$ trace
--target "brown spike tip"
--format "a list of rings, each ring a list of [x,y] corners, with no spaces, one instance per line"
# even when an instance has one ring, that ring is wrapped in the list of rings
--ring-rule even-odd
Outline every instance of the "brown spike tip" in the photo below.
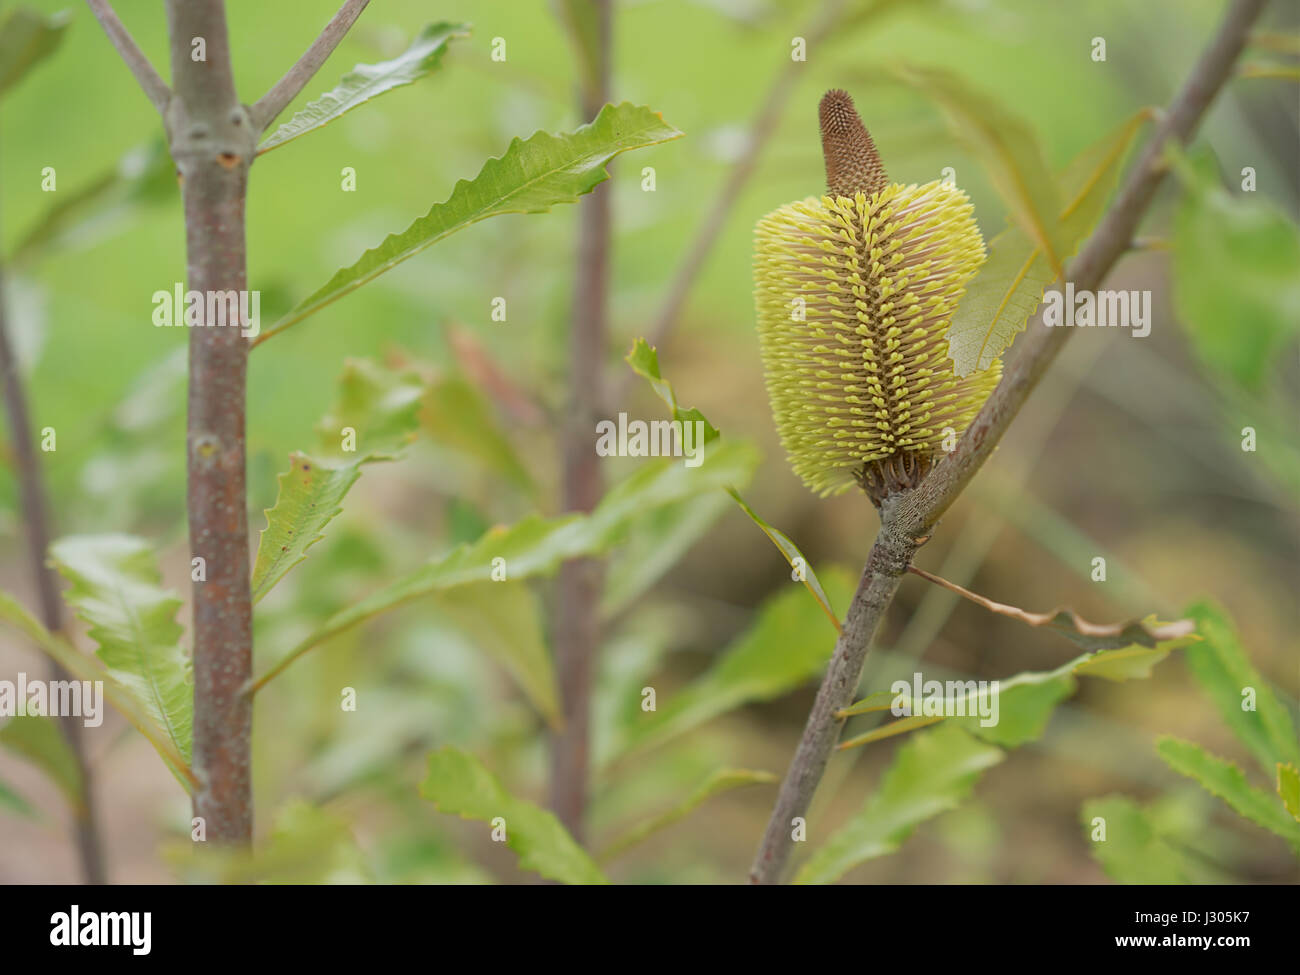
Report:
[[[829,195],[836,197],[853,197],[858,191],[869,196],[885,187],[887,179],[884,168],[874,144],[855,107],[851,97],[845,90],[835,89],[827,92],[820,102],[819,119]]]

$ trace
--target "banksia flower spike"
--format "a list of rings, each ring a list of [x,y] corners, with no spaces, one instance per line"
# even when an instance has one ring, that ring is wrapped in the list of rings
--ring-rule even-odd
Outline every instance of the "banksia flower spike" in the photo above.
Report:
[[[795,473],[813,490],[827,496],[859,483],[877,505],[889,494],[916,485],[941,453],[963,432],[1000,379],[1000,363],[958,379],[948,354],[947,332],[960,296],[987,256],[966,195],[946,181],[919,185],[889,184],[878,153],[848,94],[834,89],[822,99],[819,113],[829,195],[784,205],[761,219],[756,228],[755,283],[760,349],[775,423]]]

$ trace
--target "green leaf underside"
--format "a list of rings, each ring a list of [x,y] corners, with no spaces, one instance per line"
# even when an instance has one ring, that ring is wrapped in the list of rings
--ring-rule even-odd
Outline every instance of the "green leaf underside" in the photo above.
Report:
[[[1300,851],[1300,825],[1277,796],[1249,784],[1242,770],[1231,762],[1209,753],[1196,744],[1169,736],[1161,736],[1157,741],[1157,752],[1173,770],[1198,782],[1202,787],[1228,804],[1238,814],[1285,839]]]
[[[110,674],[139,700],[145,713],[160,727],[188,765],[190,761],[193,726],[193,689],[190,661],[180,643],[182,628],[175,618],[182,601],[172,592],[161,587],[156,557],[147,542],[129,535],[70,536],[52,544],[50,551],[53,564],[70,584],[64,598],[89,626],[88,636],[99,645],[97,654]]]
[[[21,757],[47,775],[63,794],[73,809],[79,813],[84,809],[83,783],[76,759],[54,720],[50,717],[27,715],[13,717],[0,726],[0,746]]]
[[[773,783],[779,781],[777,776],[770,772],[745,769],[721,769],[712,774],[689,794],[664,811],[635,826],[605,847],[598,858],[603,862],[612,859],[659,831],[683,819],[707,800],[725,792],[748,785]]]
[[[27,637],[74,678],[83,681],[103,681],[105,700],[121,713],[157,750],[169,768],[188,793],[194,790],[196,781],[180,752],[161,727],[147,714],[143,703],[132,690],[124,686],[96,660],[79,652],[62,637],[52,634],[8,593],[0,590],[0,619]]]
[[[528,494],[536,493],[536,485],[514,447],[501,428],[491,404],[471,382],[459,377],[445,377],[433,383],[429,390],[427,400],[428,407],[423,416],[424,425],[433,442],[457,451],[480,462],[488,469],[500,475]]]
[[[374,64],[358,64],[332,89],[309,103],[262,142],[258,149],[259,155],[282,145],[308,132],[326,125],[353,109],[391,90],[408,85],[431,73],[438,67],[451,39],[469,37],[469,25],[438,22],[426,26],[406,51],[391,60]]]
[[[827,627],[821,608],[810,602],[802,591],[792,589],[765,600],[753,625],[725,649],[717,663],[704,674],[666,701],[660,698],[658,711],[646,715],[626,744],[626,751],[655,747],[743,704],[774,699],[813,678],[823,670],[833,650],[835,631]],[[853,585],[847,573],[837,570],[826,573],[827,588],[837,600],[846,601]]]
[[[754,450],[746,444],[726,444],[706,452],[702,465],[689,469],[677,458],[647,464],[610,490],[590,515],[573,514],[548,519],[533,514],[509,527],[495,527],[472,544],[462,545],[403,576],[327,620],[325,624],[288,653],[273,673],[321,642],[369,618],[430,593],[478,582],[494,582],[494,564],[504,567],[506,581],[551,575],[564,562],[573,558],[604,553],[624,538],[631,524],[648,511],[726,486],[755,465]]]
[[[949,350],[957,377],[988,368],[1016,338],[1040,303],[1045,289],[1056,276],[1041,247],[1018,226],[1011,226],[989,242],[989,258],[968,286],[952,320],[949,332]],[[1069,259],[1095,225],[1117,181],[1123,157],[1149,113],[1142,111],[1069,162],[1057,182],[1063,207],[1055,224],[1055,234],[1061,245],[1063,259]]]
[[[602,884],[608,882],[598,867],[551,813],[508,793],[494,775],[474,756],[453,747],[446,747],[429,755],[427,776],[420,786],[420,795],[435,804],[441,812],[484,823],[493,829],[504,826],[507,845],[518,854],[520,868],[533,871],[546,878],[569,884]],[[496,819],[504,820],[504,824],[493,824]]]
[[[1220,607],[1204,600],[1189,608],[1188,615],[1195,619],[1203,641],[1186,650],[1187,665],[1193,676],[1213,702],[1227,725],[1252,754],[1263,771],[1271,777],[1278,761],[1300,766],[1300,745],[1297,741],[1295,727],[1286,708],[1278,698],[1270,685],[1254,667],[1242,648],[1231,619]],[[1247,710],[1245,692],[1253,689],[1254,710]]]
[[[290,456],[291,470],[280,475],[276,504],[265,512],[267,524],[261,535],[251,582],[254,603],[261,600],[292,568],[307,558],[307,550],[323,537],[324,528],[341,512],[344,498],[360,476],[363,464],[396,458],[415,434],[424,386],[412,372],[390,370],[369,360],[349,360],[340,379],[338,396],[334,406],[318,425],[319,445],[313,456],[296,452]],[[341,447],[345,429],[355,437],[355,451],[345,453]]]
[[[1049,672],[1025,672],[999,681],[996,702],[982,696],[975,681],[962,683],[970,689],[948,695],[946,684],[944,701],[922,700],[916,714],[906,715],[913,707],[910,693],[879,690],[839,713],[844,717],[889,710],[896,705],[905,716],[841,743],[841,750],[861,746],[940,721],[954,723],[985,740],[1011,748],[1040,737],[1057,704],[1076,691],[1075,676],[1091,676],[1118,682],[1149,677],[1155,665],[1174,651],[1195,642],[1196,637],[1188,636],[1162,642],[1156,647],[1137,646],[1086,653]],[[984,726],[980,705],[990,717],[996,705],[997,723]],[[927,703],[934,707],[941,703],[944,714],[928,714]]]
[[[620,153],[678,138],[682,134],[647,107],[625,104],[604,106],[594,121],[560,137],[540,131],[526,140],[516,138],[501,157],[488,160],[475,178],[458,182],[448,200],[435,206],[403,232],[388,236],[378,247],[366,251],[356,263],[337,272],[329,282],[298,305],[260,337],[258,342],[323,308],[448,235],[484,219],[501,214],[543,212],[557,204],[574,202],[608,177],[604,164]]]
[[[875,791],[861,809],[806,861],[795,877],[796,884],[831,884],[856,865],[896,851],[920,823],[957,806],[971,791],[982,771],[1002,761],[1006,754],[999,748],[981,742],[954,724],[921,733],[902,745]]]
[[[19,6],[0,16],[0,96],[24,78],[30,70],[54,52],[59,45],[70,20],[70,12],[64,11],[46,15],[29,7]]]

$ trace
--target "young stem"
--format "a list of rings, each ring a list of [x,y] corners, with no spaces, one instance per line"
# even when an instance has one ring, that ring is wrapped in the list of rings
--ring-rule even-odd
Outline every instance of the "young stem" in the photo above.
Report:
[[[850,606],[842,634],[751,869],[752,883],[778,883],[783,879],[792,845],[790,821],[805,816],[841,727],[833,712],[856,691],[870,638],[888,606],[914,552],[988,457],[1071,333],[1070,329],[1049,329],[1036,322],[1030,326],[1000,383],[952,452],[942,458],[915,489],[887,498],[881,506],[881,526],[862,580]],[[1188,142],[1210,103],[1229,77],[1267,0],[1234,0],[1216,34],[1181,87],[1103,219],[1063,276],[1079,290],[1095,290],[1127,247],[1164,176],[1163,154],[1169,141]]]
[[[608,342],[607,299],[611,221],[609,182],[597,186],[581,203],[578,255],[569,346],[571,393],[562,434],[563,510],[590,512],[601,498],[603,484],[593,439],[603,400],[602,373]],[[551,806],[565,827],[581,842],[588,784],[590,699],[594,664],[599,642],[599,607],[603,577],[601,562],[591,558],[569,561],[560,568],[557,590],[555,646],[563,725],[553,736],[551,746]],[[609,99],[611,32],[611,0],[588,0],[595,4],[599,30],[596,77],[581,94],[582,117],[592,119]]]
[[[63,613],[55,574],[46,561],[49,538],[46,496],[39,460],[32,438],[20,368],[11,344],[5,302],[3,269],[0,267],[0,371],[14,463],[17,470],[20,504],[27,535],[29,568],[37,589],[41,621],[50,632],[62,629]],[[65,715],[56,719],[78,769],[83,801],[81,807],[73,809],[75,834],[84,883],[99,885],[107,882],[100,843],[90,771],[85,756],[81,719],[74,715]],[[50,669],[50,679],[56,681],[69,680],[69,675],[55,662]]]
[[[252,649],[249,547],[245,486],[245,387],[248,344],[239,328],[210,326],[189,328],[190,351],[187,438],[188,511],[191,557],[202,559],[203,577],[193,583],[193,660],[195,683],[193,766],[201,787],[194,794],[194,815],[204,821],[208,841],[247,845],[251,840],[253,816],[250,772],[252,701],[239,691],[251,675]],[[235,92],[223,0],[167,0],[174,92],[166,117],[171,152],[181,178],[186,231],[188,289],[206,296],[215,292],[243,292],[247,289],[244,210],[248,171],[254,155],[257,132]],[[195,38],[204,40],[206,60],[194,60]]]

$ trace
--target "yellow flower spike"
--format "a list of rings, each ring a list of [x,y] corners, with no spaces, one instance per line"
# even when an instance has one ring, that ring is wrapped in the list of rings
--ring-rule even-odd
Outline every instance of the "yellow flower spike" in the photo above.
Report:
[[[755,288],[760,349],[774,420],[794,471],[811,489],[825,496],[859,484],[877,505],[889,494],[918,484],[943,449],[964,431],[1000,379],[1000,363],[958,379],[948,354],[947,334],[958,300],[987,256],[967,195],[946,181],[918,185],[889,184],[874,144],[846,92],[835,90],[823,97],[819,111],[829,194],[784,205],[761,219],[756,226]]]

